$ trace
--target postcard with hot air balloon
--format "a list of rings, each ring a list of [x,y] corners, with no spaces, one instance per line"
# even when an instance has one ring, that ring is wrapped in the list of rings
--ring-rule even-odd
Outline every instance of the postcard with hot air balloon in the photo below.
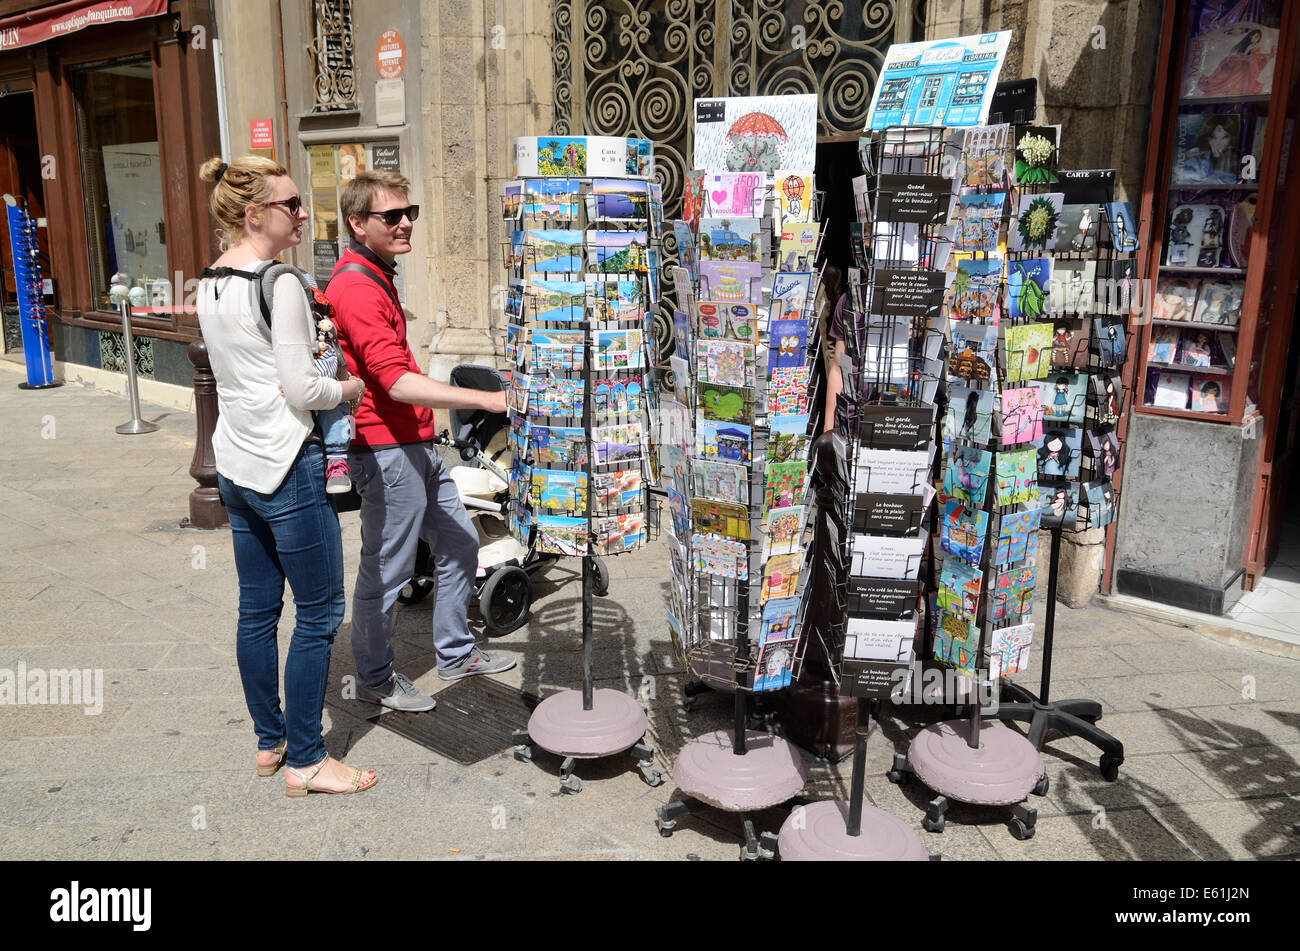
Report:
[[[814,177],[812,170],[801,170],[779,169],[773,173],[773,192],[776,222],[779,230],[786,223],[800,223],[813,221]]]
[[[817,124],[817,95],[801,95],[696,99],[695,107],[694,168],[712,172],[759,172],[771,177],[780,169],[811,169],[815,167]]]

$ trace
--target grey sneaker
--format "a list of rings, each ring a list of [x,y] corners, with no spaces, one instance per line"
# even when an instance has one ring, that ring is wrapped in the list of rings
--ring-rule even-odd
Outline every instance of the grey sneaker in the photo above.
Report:
[[[418,690],[410,679],[400,673],[394,673],[387,682],[376,687],[357,686],[358,699],[376,703],[391,709],[408,712],[420,712],[434,710],[437,701]]]
[[[475,646],[459,663],[447,668],[438,668],[438,677],[443,680],[450,681],[473,675],[501,672],[513,668],[516,664],[516,658],[504,653],[490,654]]]

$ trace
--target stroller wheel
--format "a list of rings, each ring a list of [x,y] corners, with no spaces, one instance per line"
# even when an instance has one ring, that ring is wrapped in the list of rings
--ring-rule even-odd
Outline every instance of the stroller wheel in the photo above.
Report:
[[[608,593],[610,578],[606,564],[600,557],[592,556],[592,588],[594,596],[603,597]]]
[[[484,583],[479,599],[479,607],[489,634],[503,635],[513,632],[528,619],[532,598],[531,581],[524,569],[514,566],[508,566],[493,572]]]
[[[434,584],[432,579],[417,577],[413,577],[398,595],[398,602],[408,605],[418,603],[424,600],[433,590]]]

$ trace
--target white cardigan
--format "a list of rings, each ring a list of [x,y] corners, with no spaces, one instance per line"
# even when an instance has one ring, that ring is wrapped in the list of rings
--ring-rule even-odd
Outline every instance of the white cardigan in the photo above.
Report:
[[[280,487],[314,424],[309,411],[333,408],[342,402],[342,383],[317,374],[312,362],[312,346],[316,335],[303,287],[292,274],[284,274],[275,281],[272,302],[272,329],[269,338],[261,316],[255,283],[239,276],[201,280],[196,301],[200,326],[216,380],[219,411],[213,442],[217,471],[233,483],[266,495]],[[240,268],[251,272],[267,262],[253,261]]]

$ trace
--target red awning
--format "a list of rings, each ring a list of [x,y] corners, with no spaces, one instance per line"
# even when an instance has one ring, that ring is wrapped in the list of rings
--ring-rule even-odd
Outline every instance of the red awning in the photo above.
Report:
[[[167,12],[168,0],[68,0],[0,19],[0,53],[66,36],[90,26],[103,25],[160,15]]]

